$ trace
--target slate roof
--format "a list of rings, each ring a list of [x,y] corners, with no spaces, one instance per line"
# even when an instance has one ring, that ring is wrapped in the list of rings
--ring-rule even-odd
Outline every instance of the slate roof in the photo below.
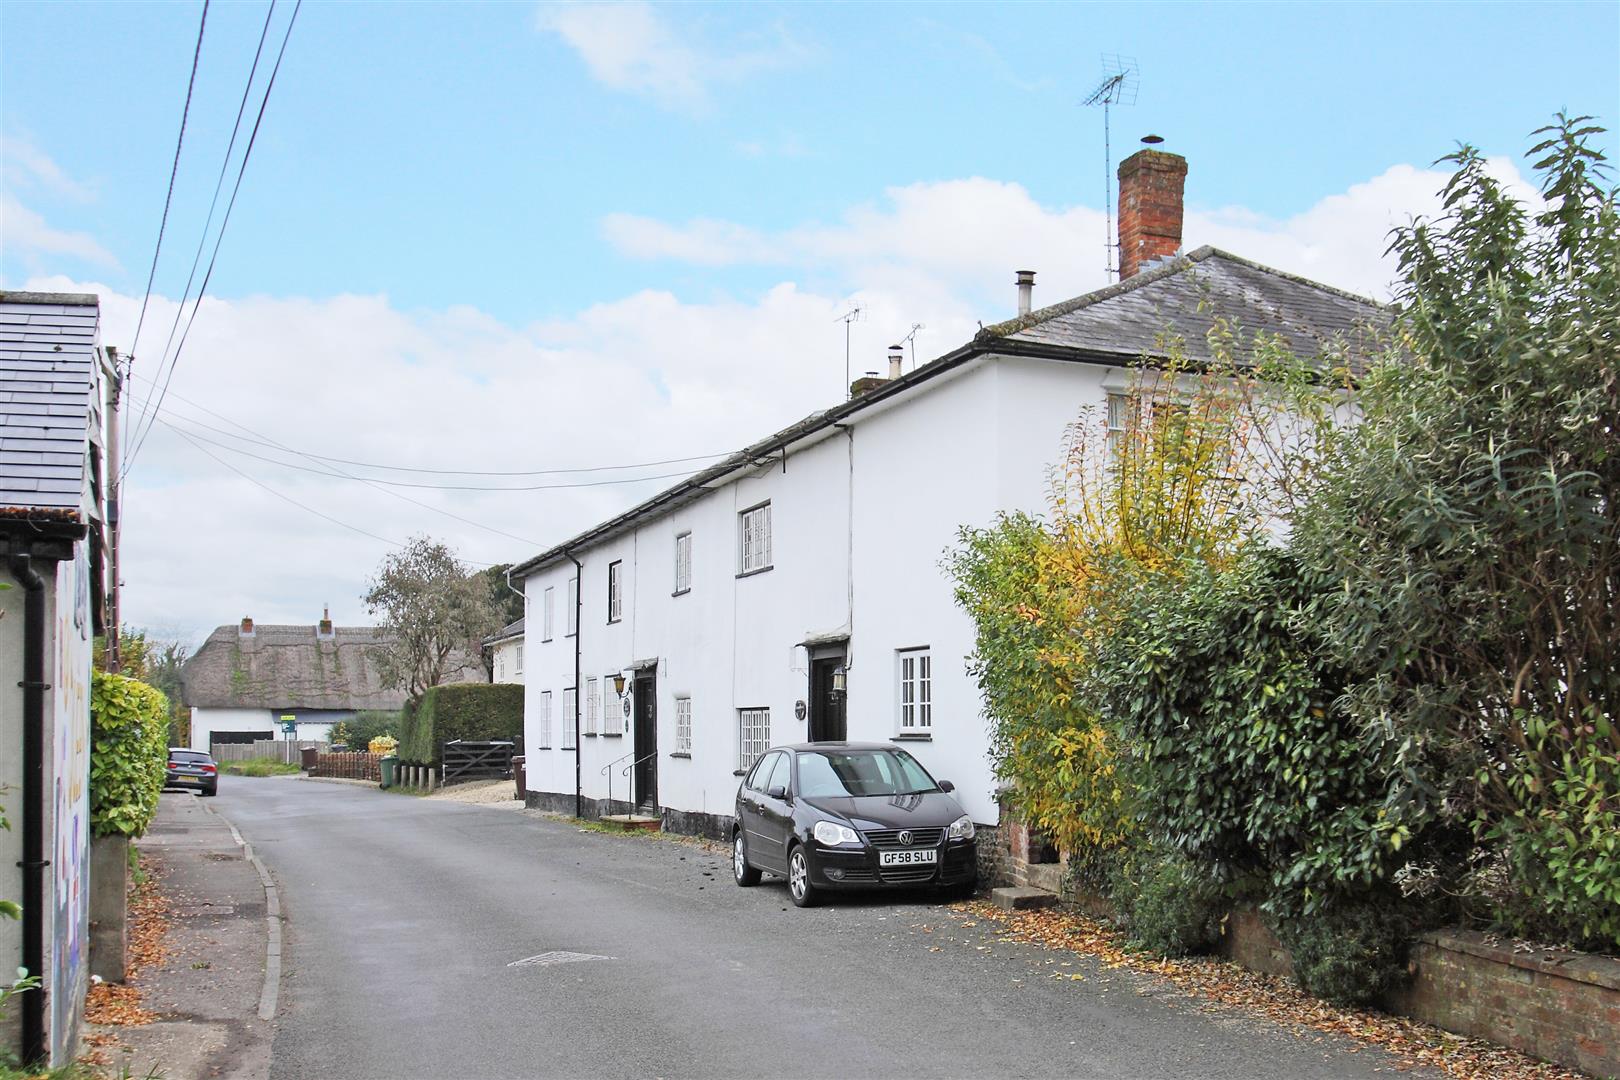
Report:
[[[483,643],[486,646],[494,645],[505,641],[524,636],[525,630],[525,619],[520,618],[507,626],[497,633],[485,639]]]
[[[201,648],[181,667],[182,700],[191,707],[359,710],[398,710],[405,703],[404,691],[383,689],[368,650],[388,642],[389,638],[375,627],[335,627],[331,640],[319,640],[315,625],[258,625],[250,637],[242,637],[238,625],[216,627]]]
[[[101,445],[98,362],[99,302],[95,295],[0,291],[0,511],[9,515],[81,520],[93,514],[99,499],[99,477],[90,473],[91,445]]]
[[[1116,356],[1128,363],[1165,352],[1162,343],[1166,334],[1181,339],[1188,360],[1207,362],[1215,359],[1207,339],[1218,318],[1251,341],[1256,332],[1280,336],[1298,358],[1316,359],[1326,354],[1358,374],[1364,371],[1389,323],[1388,309],[1370,299],[1301,278],[1206,246],[1167,261],[1120,283],[985,329],[979,338],[1052,346]]]
[[[1209,246],[1167,260],[1115,285],[980,330],[972,341],[842,404],[814,413],[696,473],[622,513],[512,568],[512,574],[528,574],[625,532],[640,523],[693,502],[736,471],[765,464],[787,447],[984,354],[1025,355],[1117,367],[1166,358],[1165,332],[1182,339],[1185,357],[1195,362],[1213,360],[1206,336],[1218,317],[1249,341],[1258,333],[1279,336],[1303,359],[1346,366],[1353,375],[1362,373],[1378,352],[1380,335],[1390,325],[1391,309],[1370,299],[1255,263]]]

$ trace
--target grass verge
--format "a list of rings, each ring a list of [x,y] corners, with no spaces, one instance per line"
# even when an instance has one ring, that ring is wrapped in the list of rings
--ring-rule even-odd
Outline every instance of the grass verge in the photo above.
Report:
[[[280,761],[272,758],[259,758],[227,763],[222,767],[227,774],[257,777],[292,775],[302,772],[301,766]]]

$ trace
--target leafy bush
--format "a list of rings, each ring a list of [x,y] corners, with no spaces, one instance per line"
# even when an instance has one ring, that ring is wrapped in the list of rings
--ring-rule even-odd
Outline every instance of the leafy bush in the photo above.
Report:
[[[1442,778],[1392,762],[1392,805],[1426,808],[1474,828],[1511,858],[1510,878],[1529,896],[1545,898],[1542,918],[1526,932],[1612,950],[1620,943],[1620,872],[1612,829],[1620,794],[1620,532],[1615,526],[1620,497],[1620,344],[1620,215],[1602,157],[1586,143],[1600,128],[1563,116],[1532,152],[1546,202],[1529,210],[1492,177],[1483,156],[1468,146],[1446,159],[1456,167],[1443,193],[1444,216],[1397,231],[1393,244],[1404,280],[1397,298],[1403,357],[1370,372],[1359,393],[1364,420],[1336,442],[1293,542],[1303,561],[1328,581],[1315,610],[1325,645],[1358,673],[1347,701],[1356,721],[1447,766]]]
[[[1374,1001],[1404,978],[1409,925],[1391,900],[1368,898],[1363,901],[1326,908],[1309,915],[1295,915],[1275,920],[1279,939],[1291,953],[1295,979],[1306,992],[1338,1004],[1364,1004]]]
[[[403,762],[438,765],[443,743],[459,739],[477,741],[510,739],[516,741],[522,739],[524,687],[520,684],[485,684],[466,683],[432,687],[414,706],[408,705],[402,716],[398,753]]]
[[[353,750],[368,747],[371,741],[379,737],[398,737],[401,730],[402,716],[400,711],[377,710],[365,710],[357,713],[343,723],[346,744]]]
[[[92,676],[92,744],[90,782],[91,829],[95,835],[143,835],[155,814],[165,775],[169,724],[168,701],[160,691],[134,679],[95,671]]]
[[[1230,906],[1226,893],[1185,858],[1160,852],[1144,852],[1118,862],[1112,875],[1111,892],[1117,908],[1125,918],[1133,943],[1161,957],[1182,957],[1212,951],[1220,939],[1224,918]]]
[[[368,751],[373,754],[388,755],[393,754],[398,746],[398,739],[388,735],[382,735],[371,739],[367,745]]]

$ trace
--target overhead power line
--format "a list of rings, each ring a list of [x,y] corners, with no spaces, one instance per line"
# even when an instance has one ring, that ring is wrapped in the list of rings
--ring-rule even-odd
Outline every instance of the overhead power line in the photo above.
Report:
[[[185,136],[200,58],[210,0],[204,0],[192,65],[185,98],[179,132],[152,262],[134,337],[129,350],[132,359],[138,347],[145,316],[150,300],[170,208]]]
[[[302,450],[295,450],[275,440],[251,437],[256,433],[226,416],[176,392],[172,392],[171,397],[237,428],[233,430],[205,423],[190,416],[177,416],[170,410],[170,417],[181,420],[195,428],[200,428],[254,445],[284,450],[311,460],[383,471],[430,475],[516,477],[567,475],[583,473],[612,472],[716,460],[728,456],[731,451],[628,463],[515,470],[486,470],[439,468],[390,464],[349,459]],[[520,487],[492,487],[488,488],[466,488],[462,490],[526,490]],[[137,380],[151,382],[138,374]],[[392,481],[378,480],[384,484]]]
[[[194,301],[192,311],[173,354],[169,359],[168,366],[157,400],[151,411],[145,430],[125,461],[124,472],[127,476],[148,436],[168,390],[168,386],[182,353],[214,269],[220,249],[266,110],[303,0],[296,1],[262,97],[256,117],[209,261],[208,267]]]
[[[276,6],[276,0],[270,0],[261,34],[244,88],[230,139],[224,155],[209,209],[182,295],[176,309],[169,333],[159,356],[158,372],[163,370],[163,359],[167,357],[175,339],[208,238],[220,196],[240,131]],[[132,425],[138,429],[147,419],[145,407]]]

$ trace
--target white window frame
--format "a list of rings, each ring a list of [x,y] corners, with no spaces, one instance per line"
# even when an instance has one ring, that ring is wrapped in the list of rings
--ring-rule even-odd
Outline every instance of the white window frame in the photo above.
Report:
[[[577,704],[575,688],[569,687],[562,690],[562,750],[577,750]]]
[[[555,601],[555,587],[546,587],[543,593],[543,606],[542,641],[550,641],[553,637]]]
[[[623,715],[623,703],[625,695],[612,691],[615,673],[607,673],[602,678],[602,693],[604,705],[604,719],[603,730],[604,734],[626,734],[629,729],[629,718]],[[615,730],[615,724],[623,724]]]
[[[586,678],[585,726],[584,735],[589,736],[597,736],[599,729],[599,721],[601,700],[598,681],[596,677]]]
[[[676,695],[675,700],[676,721],[675,726],[675,754],[690,757],[692,750],[692,704],[690,695]]]
[[[738,772],[745,773],[770,746],[770,707],[738,708]]]
[[[692,533],[688,531],[675,535],[675,559],[673,595],[682,595],[692,590]]]
[[[1117,462],[1121,455],[1128,428],[1129,411],[1132,395],[1124,392],[1108,392],[1106,399],[1106,445],[1109,462]]]
[[[567,587],[565,621],[566,630],[565,636],[577,636],[578,630],[579,604],[578,600],[579,590],[579,578],[577,573],[568,579]]]
[[[505,659],[503,651],[497,650],[495,661],[495,678],[498,683],[505,680]]]
[[[897,700],[897,731],[902,734],[922,734],[932,732],[932,659],[931,648],[924,646],[896,651]]]
[[[607,567],[607,622],[611,624],[622,620],[622,560],[615,560]]]
[[[515,662],[514,673],[516,677],[522,677],[524,669],[524,643],[521,639],[515,646]]]
[[[770,501],[766,501],[738,512],[738,576],[764,572],[773,568],[772,537],[772,510]]]
[[[552,725],[552,691],[541,691],[539,709],[539,736],[540,748],[549,749],[551,745]]]

